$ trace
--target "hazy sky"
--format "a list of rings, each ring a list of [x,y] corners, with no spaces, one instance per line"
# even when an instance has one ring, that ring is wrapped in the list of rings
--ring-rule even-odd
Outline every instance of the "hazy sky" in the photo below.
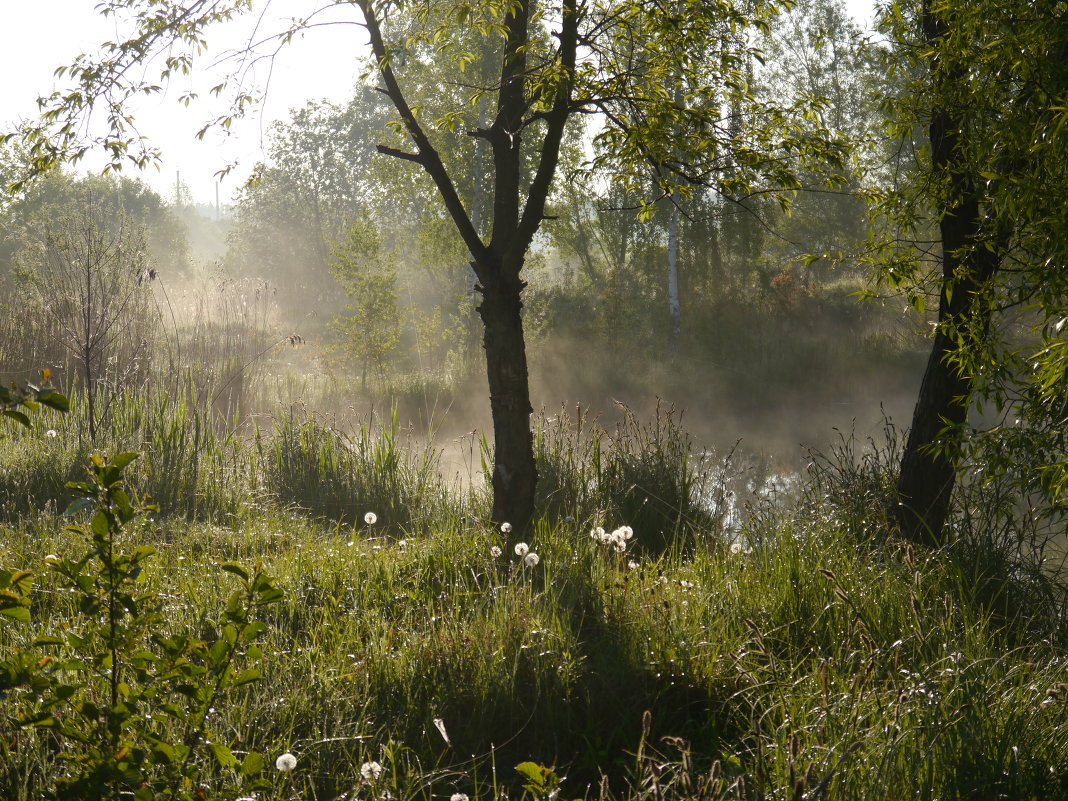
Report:
[[[177,172],[199,202],[215,202],[215,172],[233,160],[240,164],[221,184],[221,197],[225,204],[255,162],[263,158],[264,134],[270,121],[286,118],[288,110],[310,99],[327,99],[343,103],[351,94],[365,40],[362,29],[352,24],[326,24],[280,50],[272,68],[266,60],[255,65],[247,75],[247,86],[269,88],[261,112],[233,128],[229,136],[212,130],[201,143],[194,136],[206,121],[225,111],[224,104],[208,97],[208,89],[238,65],[233,57],[210,69],[209,65],[243,45],[253,35],[254,16],[209,32],[210,49],[193,76],[176,80],[165,94],[141,100],[134,113],[141,133],[164,152],[160,170],[151,169],[140,176],[164,195],[172,195]],[[53,78],[54,68],[70,62],[80,52],[95,52],[100,43],[117,37],[115,23],[96,14],[97,0],[0,0],[0,89],[0,131],[19,119],[36,116],[36,97],[64,87]],[[284,20],[309,15],[322,0],[261,0],[257,7],[264,7],[260,32],[284,29]],[[359,13],[349,5],[334,6],[321,22],[352,23]],[[870,20],[872,0],[845,0],[848,7],[862,24]],[[197,91],[202,97],[187,109],[175,100],[185,91]],[[88,160],[85,167],[98,167],[104,162]]]

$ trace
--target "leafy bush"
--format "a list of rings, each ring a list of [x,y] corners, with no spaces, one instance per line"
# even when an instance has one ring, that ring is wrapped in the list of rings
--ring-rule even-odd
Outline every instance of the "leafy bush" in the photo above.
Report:
[[[0,780],[8,783],[6,797],[13,797],[19,778],[11,746],[31,752],[33,744],[47,745],[48,760],[36,766],[50,797],[61,799],[204,799],[203,778],[243,789],[268,789],[271,783],[259,778],[266,764],[262,756],[250,752],[241,760],[211,732],[210,713],[233,691],[261,678],[255,666],[262,653],[256,642],[266,630],[256,616],[284,596],[258,565],[252,572],[234,564],[222,565],[240,581],[220,617],[201,621],[209,636],[173,630],[164,611],[164,597],[142,591],[139,578],[156,549],[128,541],[135,522],[153,508],[136,505],[125,492],[123,472],[137,454],[123,453],[108,461],[93,457],[90,480],[68,485],[78,498],[67,511],[71,516],[86,508],[92,512],[88,524],[70,526],[68,532],[82,539],[87,549],[71,557],[46,556],[51,592],[70,596],[68,612],[39,622],[32,641],[0,653],[0,695],[9,696],[0,715],[0,752],[4,757]],[[0,615],[29,624],[31,571],[0,571]]]

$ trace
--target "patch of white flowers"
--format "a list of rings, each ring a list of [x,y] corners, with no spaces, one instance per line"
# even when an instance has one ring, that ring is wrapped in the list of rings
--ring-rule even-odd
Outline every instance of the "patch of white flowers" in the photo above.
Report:
[[[376,761],[370,761],[362,764],[360,770],[360,775],[365,781],[372,782],[376,781],[380,778],[383,771],[382,765]]]
[[[598,526],[592,529],[590,534],[593,539],[613,549],[618,553],[622,553],[626,550],[633,535],[633,529],[629,526],[622,526],[610,532],[606,532],[603,527]]]

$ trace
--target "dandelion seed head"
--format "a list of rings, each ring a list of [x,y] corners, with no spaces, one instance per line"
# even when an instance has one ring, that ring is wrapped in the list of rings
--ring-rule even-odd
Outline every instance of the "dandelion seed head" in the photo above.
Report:
[[[503,522],[500,527],[500,531],[505,535],[509,534],[512,530],[512,525],[508,522]]]
[[[592,538],[598,541],[605,542],[605,532],[604,528],[599,526],[592,529],[590,533],[591,537]]]
[[[499,546],[495,545],[490,548],[490,552],[492,557],[496,558],[500,557],[502,553],[502,549]]]
[[[58,436],[58,432],[54,429],[50,429],[45,432],[46,437],[51,438],[55,438]]]
[[[537,566],[541,558],[534,552],[530,552],[525,555],[524,560],[524,565],[529,568],[533,568]]]
[[[529,547],[527,543],[523,542],[520,542],[515,545],[514,550],[515,554],[521,557],[525,557],[529,551]]]
[[[383,769],[380,763],[376,761],[370,761],[362,764],[360,768],[360,776],[366,781],[377,781],[381,776]]]
[[[742,550],[742,546],[739,542],[735,542],[730,546],[730,550],[731,554],[739,554]]]
[[[287,773],[293,771],[297,764],[297,759],[291,752],[286,752],[277,757],[275,764],[276,769],[283,773]]]
[[[373,512],[368,511],[364,516],[364,520],[366,524],[370,526],[374,525],[377,521],[377,515]]]
[[[469,795],[462,793],[455,793],[450,797],[450,801],[469,801]]]

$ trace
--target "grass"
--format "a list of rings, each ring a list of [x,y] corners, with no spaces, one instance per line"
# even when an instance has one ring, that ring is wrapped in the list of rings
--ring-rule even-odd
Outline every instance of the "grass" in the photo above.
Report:
[[[721,521],[684,510],[694,483],[681,432],[662,421],[631,431],[625,448],[618,432],[587,432],[597,447],[562,428],[538,441],[554,468],[551,511],[525,538],[541,562],[529,569],[513,551],[517,539],[473,519],[473,502],[434,483],[430,458],[386,430],[365,427],[349,438],[313,419],[286,419],[251,446],[213,432],[192,452],[158,422],[169,414],[180,432],[196,421],[149,408],[123,415],[130,432],[163,431],[132,440],[163,451],[147,458],[135,480],[149,485],[196,463],[195,493],[214,492],[225,504],[178,505],[131,535],[160,548],[140,581],[166,599],[169,630],[196,633],[233,588],[221,563],[262,561],[287,596],[268,611],[263,676],[216,713],[211,725],[234,751],[293,752],[299,761],[293,774],[275,773],[263,799],[412,798],[549,796],[513,769],[526,760],[552,768],[565,797],[619,799],[1025,799],[1068,797],[1068,658],[1063,596],[1033,592],[1041,577],[999,566],[1000,597],[1042,596],[1055,610],[1020,603],[1011,615],[975,582],[975,563],[954,552],[916,553],[876,537],[878,511],[855,502],[859,491],[876,498],[885,474],[877,459],[854,463],[841,448],[813,478],[799,505],[768,507],[747,522],[743,550],[728,548]],[[53,506],[15,498],[49,491],[83,454],[72,433],[46,440],[38,431],[4,440],[2,567],[39,569],[46,555],[77,552]],[[0,797],[42,799],[56,770],[47,733],[3,732],[9,746],[0,769]],[[0,624],[0,657],[79,616],[41,571],[29,628]],[[636,529],[631,553],[612,552],[588,536],[589,522],[599,514]],[[640,517],[650,504],[628,505],[635,489],[655,482],[677,516]],[[663,546],[673,521],[686,520],[685,547]],[[361,777],[361,766],[373,759],[386,769],[377,783]],[[382,523],[364,525],[362,512],[376,511]]]

